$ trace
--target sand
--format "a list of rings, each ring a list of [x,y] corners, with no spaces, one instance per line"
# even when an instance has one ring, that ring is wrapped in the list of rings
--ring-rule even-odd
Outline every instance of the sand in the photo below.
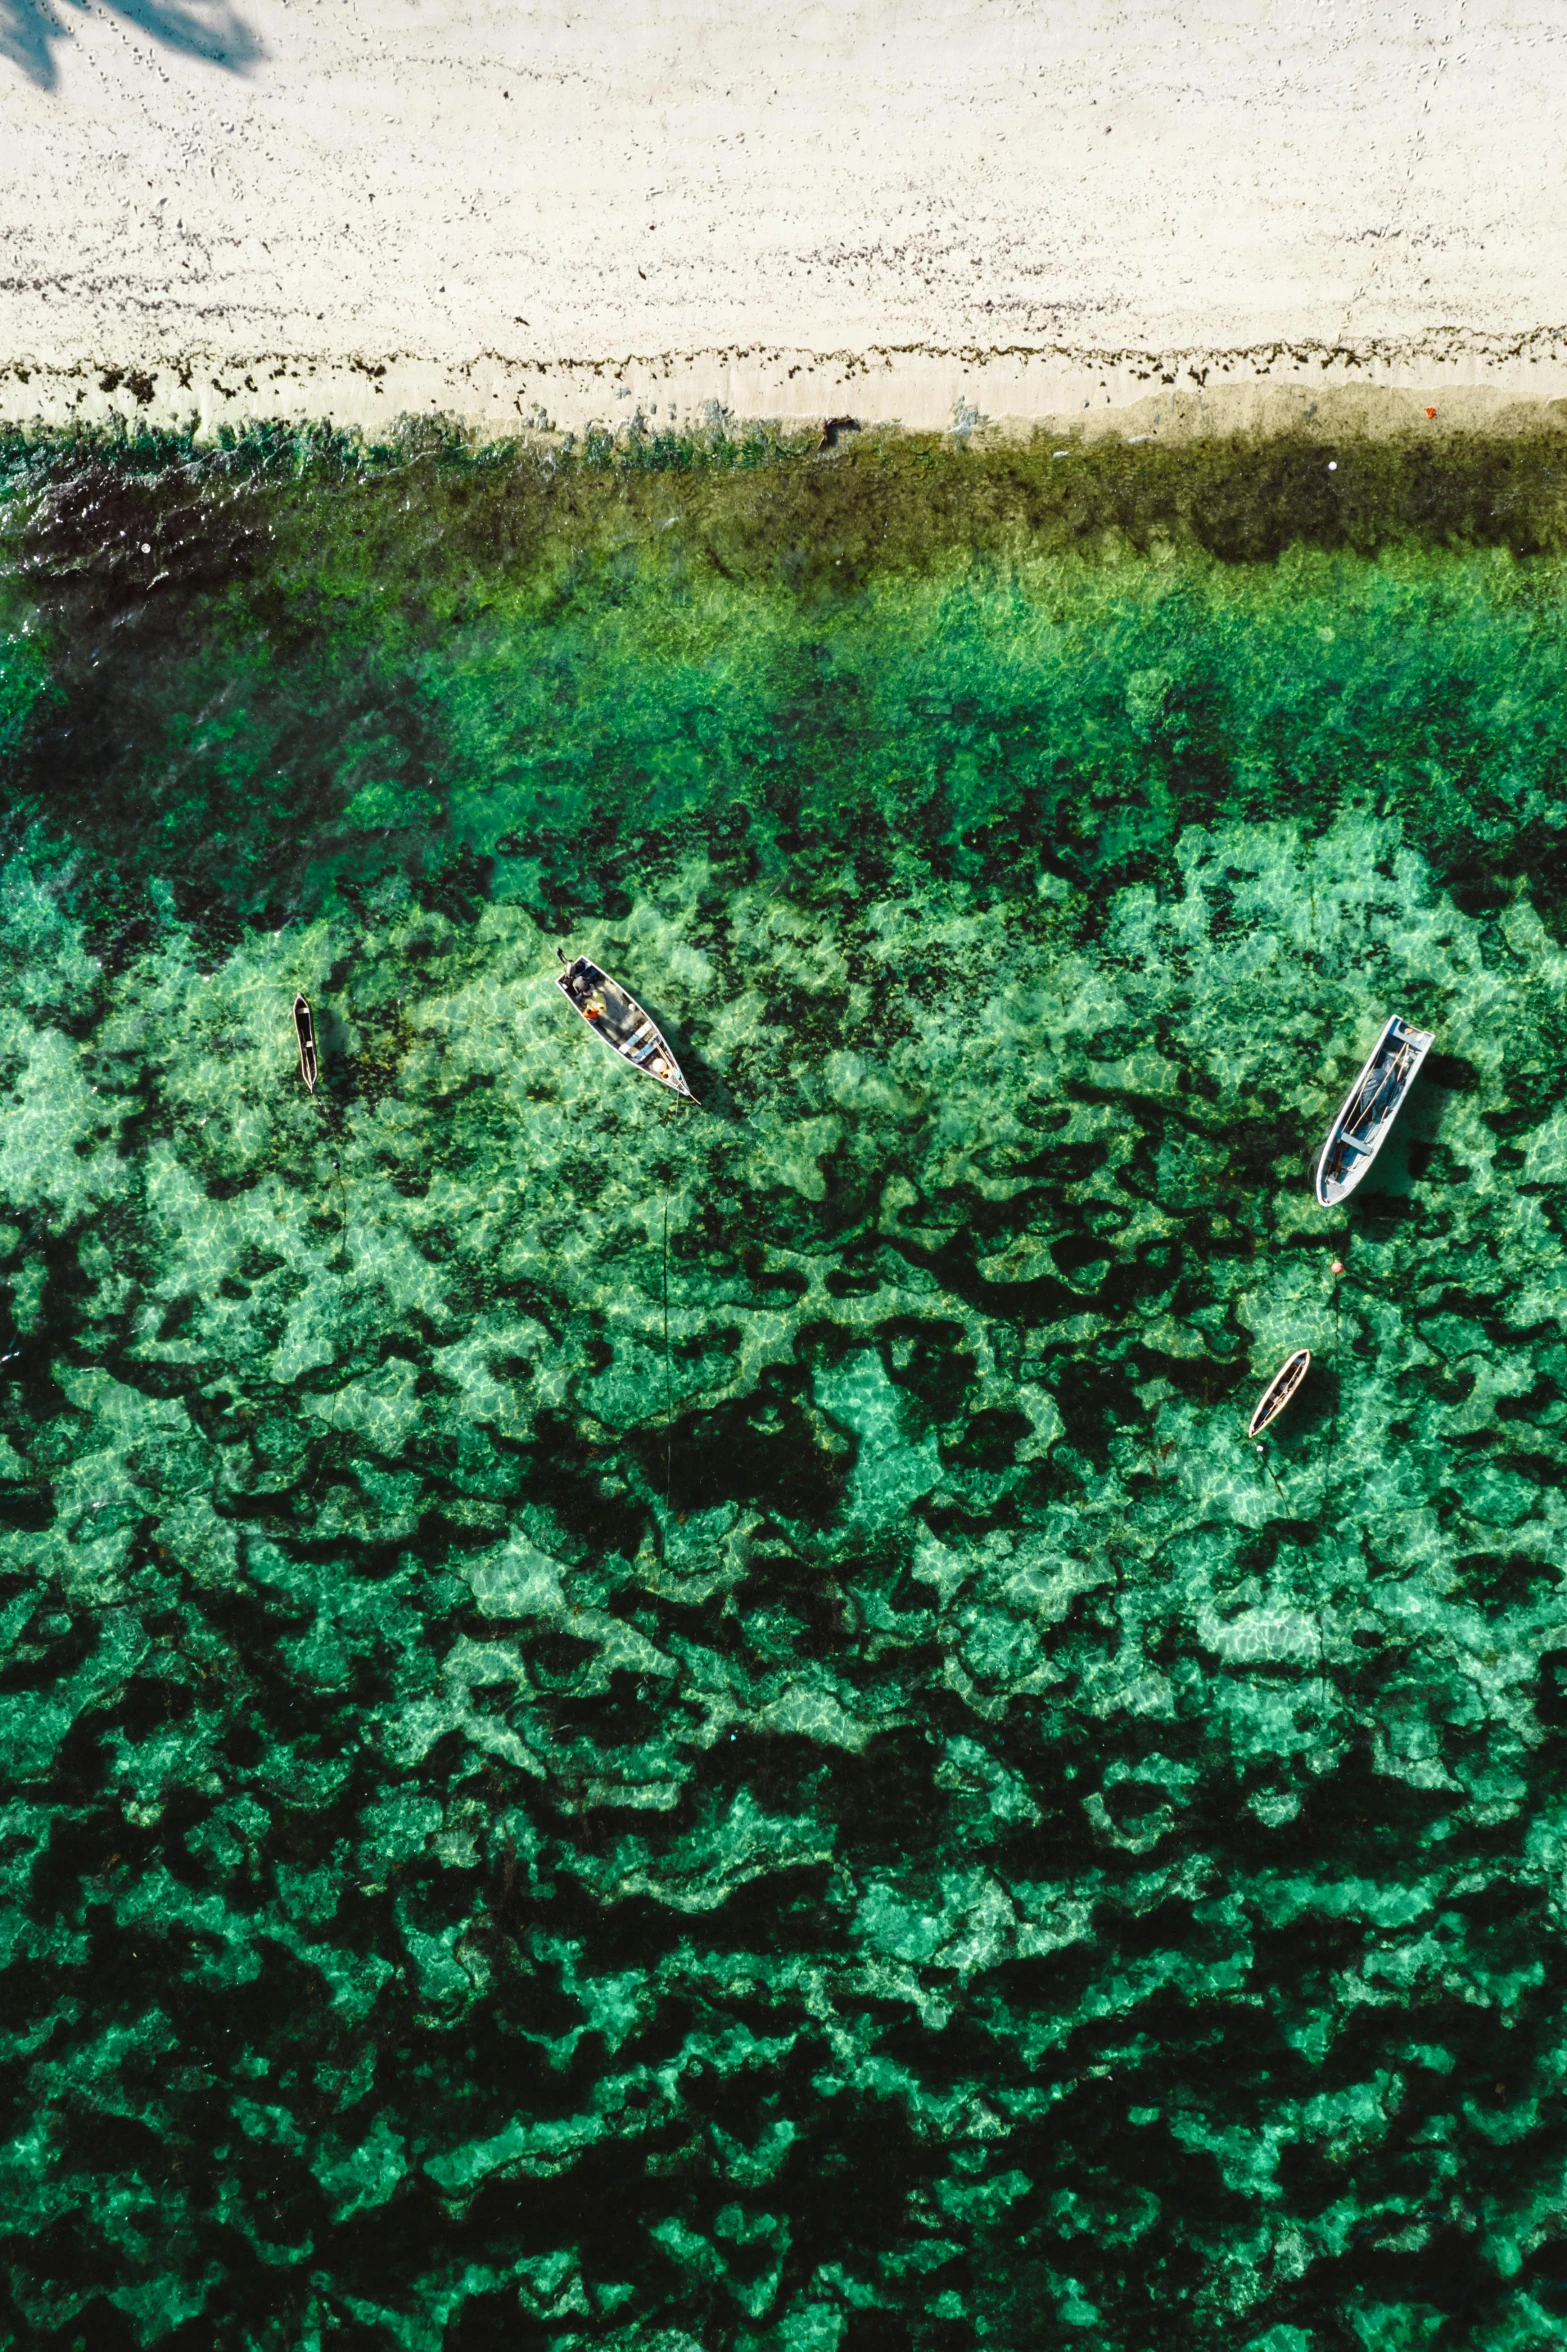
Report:
[[[118,413],[213,426],[274,415],[374,425],[400,413],[449,414],[482,431],[732,415],[804,420],[835,413],[920,426],[1071,422],[1171,431],[1297,415],[1324,391],[1386,393],[1376,416],[1518,416],[1567,392],[1566,24],[1539,5],[1451,0],[1423,9],[1340,0],[1251,8],[912,0],[766,12],[738,0],[505,8],[490,0],[92,0],[0,0],[0,416],[61,420]]]

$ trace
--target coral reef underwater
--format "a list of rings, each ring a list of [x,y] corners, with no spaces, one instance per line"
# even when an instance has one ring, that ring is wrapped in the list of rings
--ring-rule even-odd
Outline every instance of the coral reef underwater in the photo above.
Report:
[[[3,2333],[23,2346],[1001,2352],[1545,2347],[1567,2326],[1567,1631],[1561,1599],[1567,1455],[1567,610],[1554,449],[1340,450],[1330,493],[1318,448],[992,454],[867,438],[845,453],[741,441],[524,454],[267,439],[222,448],[16,441],[0,470],[5,797],[0,1009]],[[1390,1011],[1435,1030],[1438,1048],[1371,1180],[1340,1214],[1315,1207],[1306,1168],[1349,1079]],[[661,1020],[701,1102],[679,1106],[597,1046],[552,985],[559,951],[591,953]],[[1261,1386],[1298,1345],[1314,1369],[1263,1452],[1245,1434]],[[315,1007],[321,1084],[299,1084],[294,992]]]

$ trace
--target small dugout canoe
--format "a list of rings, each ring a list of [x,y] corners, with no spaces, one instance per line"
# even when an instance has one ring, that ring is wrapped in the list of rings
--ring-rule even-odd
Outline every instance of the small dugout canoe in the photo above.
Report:
[[[1252,1416],[1248,1430],[1248,1439],[1255,1439],[1262,1435],[1280,1415],[1298,1391],[1310,1366],[1311,1350],[1302,1348],[1291,1355],[1269,1383]]]
[[[1395,1016],[1390,1017],[1336,1117],[1316,1164],[1313,1187],[1319,1206],[1337,1206],[1358,1186],[1376,1159],[1435,1039]]]
[[[302,994],[297,994],[294,1001],[293,1014],[302,1077],[308,1091],[314,1094],[319,1072],[319,1064],[311,1008]]]
[[[634,997],[588,958],[580,955],[556,976],[558,987],[594,1032],[628,1066],[652,1078],[678,1096],[695,1101],[672,1052],[656,1024]]]

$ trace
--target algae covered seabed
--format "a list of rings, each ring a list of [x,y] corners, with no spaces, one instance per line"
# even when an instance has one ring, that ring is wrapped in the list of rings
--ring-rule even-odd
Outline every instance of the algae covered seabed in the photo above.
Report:
[[[256,438],[226,448],[20,441],[3,453],[3,1549],[5,2338],[20,2345],[843,2352],[1545,2347],[1567,2324],[1564,1964],[1567,1058],[1567,522],[1558,443],[1274,444],[1174,451],[671,443],[542,454]],[[1314,1207],[1305,1162],[1383,1019],[1396,1009],[1438,1034],[1418,1099],[1347,1217]],[[597,1047],[551,985],[559,945],[604,962],[663,1022],[703,1105],[680,1110]],[[1311,1383],[1261,1457],[1244,1427],[1265,1378],[1308,1344]],[[302,1091],[289,1013],[296,989],[315,1005],[323,1081]]]

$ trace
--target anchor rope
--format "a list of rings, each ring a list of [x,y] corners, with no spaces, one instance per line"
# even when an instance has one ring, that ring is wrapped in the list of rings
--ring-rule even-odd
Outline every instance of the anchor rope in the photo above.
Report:
[[[669,1248],[669,1173],[667,1163],[664,1174],[662,1269],[662,1295],[665,1384],[666,1486],[666,1513],[670,1507],[672,1478],[672,1376],[669,1335],[669,1288],[668,1284]]]
[[[1332,1477],[1339,1422],[1343,1401],[1342,1338],[1342,1304],[1344,1275],[1336,1275],[1335,1280],[1335,1333],[1333,1357],[1333,1367],[1336,1385],[1322,1500],[1320,1511],[1325,1514],[1332,1489]],[[1344,1247],[1348,1248],[1347,1236]]]

